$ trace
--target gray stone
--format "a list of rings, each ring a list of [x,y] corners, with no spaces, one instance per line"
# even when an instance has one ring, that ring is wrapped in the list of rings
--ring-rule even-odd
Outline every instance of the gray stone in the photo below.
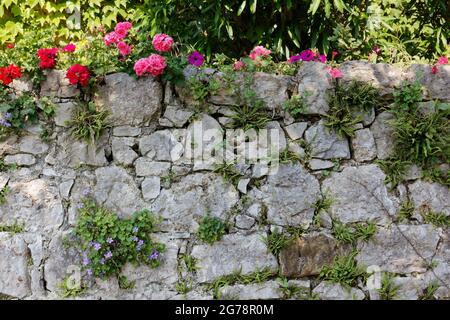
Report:
[[[334,167],[334,163],[332,161],[317,159],[313,159],[309,162],[309,166],[311,170],[320,170],[332,168]]]
[[[238,193],[232,185],[224,181],[223,178],[214,174],[196,173],[181,178],[178,182],[173,183],[170,189],[163,189],[158,197],[152,205],[152,210],[157,214],[169,221],[171,231],[186,231],[195,232],[198,225],[197,220],[208,214],[225,220],[227,212],[238,202],[239,198]]]
[[[418,79],[421,83],[426,89],[426,93],[425,97],[429,100],[434,100],[436,99],[445,101],[450,102],[450,94],[447,89],[450,84],[450,65],[438,65],[438,71],[436,74],[432,74],[430,65],[426,64],[413,64],[408,68],[407,73],[407,80],[414,80]],[[416,77],[418,72],[422,76]]]
[[[424,277],[394,277],[392,280],[393,285],[398,287],[395,297],[395,299],[402,300],[418,300],[422,295],[427,285],[423,278]]]
[[[112,166],[95,169],[96,183],[93,194],[95,199],[101,205],[103,205],[110,210],[117,213],[120,216],[129,216],[135,212],[146,208],[145,204],[140,197],[141,193],[131,175],[129,175],[125,169],[119,167]]]
[[[406,74],[400,67],[383,63],[370,63],[366,61],[348,61],[343,63],[339,67],[343,74],[341,81],[343,83],[348,83],[352,81],[360,81],[366,83],[371,83],[374,87],[379,89],[381,95],[391,97],[394,90],[401,86],[402,81],[406,79]]]
[[[139,144],[139,149],[142,155],[150,158],[157,161],[176,161],[180,159],[184,151],[183,144],[179,142],[174,134],[169,130],[161,130],[155,132],[150,135],[141,137]]]
[[[323,266],[332,264],[333,260],[336,256],[343,255],[351,251],[351,246],[340,243],[336,240],[327,232],[313,232],[300,238],[298,238],[287,247],[281,251],[279,258],[281,271],[281,275],[288,277],[299,277],[310,276],[319,274]]]
[[[29,257],[28,248],[23,238],[19,235],[12,235],[5,233],[0,233],[0,294],[5,294],[17,298],[23,298],[31,293],[30,280],[28,273],[28,259]]]
[[[18,79],[14,79],[9,85],[9,87],[13,88],[16,92],[29,92],[33,90],[33,84],[31,80],[29,80],[29,77],[25,75],[22,75],[22,77]]]
[[[398,273],[425,272],[427,269],[427,261],[431,261],[439,241],[439,232],[430,225],[398,225],[398,227],[393,225],[389,228],[378,228],[376,233],[371,241],[359,243],[358,248],[358,254],[356,258],[359,264],[367,266],[376,265],[383,271]],[[425,262],[422,258],[426,259]]]
[[[186,109],[181,106],[168,105],[164,113],[163,118],[160,119],[160,123],[161,125],[174,127],[180,128],[184,126],[188,121],[194,113],[192,110],[190,110]]]
[[[19,147],[20,152],[33,154],[34,155],[39,155],[44,153],[48,151],[49,147],[46,143],[42,142],[42,140],[37,136],[32,135],[28,135],[20,138]]]
[[[45,80],[41,82],[41,89],[40,96],[50,96],[64,98],[72,98],[80,95],[80,91],[75,86],[71,85],[69,81],[66,77],[66,71],[62,70],[45,70],[46,75]]]
[[[18,221],[24,224],[26,230],[30,232],[42,232],[55,230],[60,227],[63,222],[64,217],[64,213],[60,198],[58,185],[55,181],[48,179],[33,179],[29,177],[26,179],[22,179],[14,181],[9,181],[8,185],[9,189],[6,203],[0,206],[0,220],[4,223],[11,224]]]
[[[305,151],[298,143],[292,141],[288,143],[288,151],[292,152],[292,153],[301,158],[303,158],[306,156],[306,152]]]
[[[369,129],[363,129],[361,130],[356,130],[355,135],[352,139],[352,146],[354,154],[354,159],[359,162],[370,161],[374,159],[377,155],[377,149],[375,143],[374,137]]]
[[[140,127],[135,127],[127,125],[123,126],[118,126],[113,128],[113,135],[119,137],[134,137],[140,135],[142,130],[141,129]]]
[[[71,190],[74,183],[74,180],[66,180],[68,181],[61,182],[61,184],[59,186],[59,190],[61,198],[65,199],[69,199],[70,193]]]
[[[331,86],[331,80],[327,72],[327,65],[322,63],[314,62],[307,62],[302,64],[296,77],[299,82],[298,89],[298,94],[303,97],[306,105],[306,114],[326,114],[329,109],[327,98],[327,93]]]
[[[303,134],[307,127],[307,123],[305,122],[296,122],[298,123],[294,123],[285,127],[285,129],[290,139],[295,140],[296,140],[300,139],[303,135]]]
[[[326,178],[322,184],[322,190],[329,193],[330,197],[334,199],[330,209],[330,213],[333,217],[345,223],[356,222],[363,222],[371,220],[376,220],[380,223],[389,222],[389,216],[394,216],[399,206],[397,199],[389,194],[384,182],[385,175],[377,165],[370,164],[357,167],[347,167],[341,172],[333,172],[330,177]]]
[[[77,107],[75,103],[71,102],[66,102],[64,103],[58,103],[57,106],[55,113],[54,120],[56,125],[58,126],[65,127],[69,127],[66,123],[72,119],[74,111],[75,111],[76,107]]]
[[[360,289],[354,288],[346,288],[338,284],[334,284],[325,282],[321,282],[318,286],[313,289],[313,293],[318,295],[322,300],[363,300],[365,297],[364,293]]]
[[[159,115],[162,103],[162,87],[161,83],[152,77],[145,77],[137,80],[125,73],[116,73],[105,76],[105,85],[98,88],[98,95],[96,98],[96,102],[107,110],[111,112],[110,120],[115,126],[126,125],[148,125],[150,121]]]
[[[235,218],[235,224],[237,228],[247,230],[252,228],[255,223],[255,219],[252,217],[245,215],[237,215]]]
[[[368,126],[374,122],[376,116],[375,109],[372,107],[370,110],[366,111],[361,111],[353,112],[352,116],[355,118],[361,117],[360,118],[362,122],[362,125],[367,126]]]
[[[136,175],[139,176],[163,176],[168,174],[170,170],[171,165],[170,162],[164,162],[152,161],[151,159],[144,157],[139,157],[135,162]]]
[[[247,187],[250,181],[249,177],[244,179],[240,179],[237,186],[237,189],[244,194],[248,193],[247,192]]]
[[[160,181],[160,177],[146,177],[142,182],[141,186],[143,197],[146,201],[151,200],[157,198],[160,193],[161,184]]]
[[[390,112],[384,111],[378,115],[373,123],[370,128],[374,138],[377,150],[377,155],[378,159],[385,159],[389,157],[393,153],[394,149],[394,132],[392,126],[388,123],[395,118]]]
[[[422,171],[420,167],[414,164],[412,166],[411,164],[403,176],[405,180],[409,181],[412,180],[420,179],[422,176]]]
[[[111,147],[112,145],[112,149],[113,159],[118,163],[127,166],[131,166],[136,158],[138,158],[138,154],[132,149],[135,144],[135,139],[128,137],[116,138],[118,137],[113,137]]]
[[[239,284],[231,286],[225,287],[220,291],[220,298],[223,299],[229,298],[231,299],[254,300],[280,299],[280,295],[279,284],[275,281],[267,281],[269,282],[253,284],[245,285]]]
[[[3,189],[7,184],[10,178],[9,177],[9,176],[2,174],[0,174],[0,189]]]
[[[277,262],[275,257],[268,252],[267,248],[263,242],[260,234],[254,234],[246,236],[238,234],[232,234],[223,236],[222,240],[211,245],[203,244],[194,246],[191,255],[198,260],[197,264],[199,268],[197,271],[198,280],[200,283],[211,282],[218,277],[231,274],[239,271],[245,275],[262,269],[267,268],[275,273],[277,269]]]
[[[325,159],[341,158],[348,159],[350,158],[350,151],[348,142],[346,138],[339,137],[332,129],[325,126],[324,120],[320,120],[320,121],[308,129],[305,133],[305,139],[307,143],[311,145],[311,154],[313,157]]]
[[[423,210],[427,211],[428,210],[439,213],[442,213],[448,216],[450,215],[450,193],[449,188],[443,185],[436,183],[427,182],[420,180],[418,180],[408,186],[411,201],[412,201],[417,211]]]
[[[299,163],[295,164],[283,164],[279,166],[277,171],[268,176],[267,182],[261,186],[260,190],[253,189],[249,192],[249,196],[254,200],[262,202],[267,209],[267,218],[270,223],[280,225],[286,225],[295,226],[299,224],[307,226],[312,222],[314,211],[313,205],[320,195],[320,190],[319,183],[315,177],[307,172]]]
[[[9,165],[13,165],[15,164],[19,166],[30,166],[36,163],[36,161],[35,157],[29,154],[17,154],[13,155],[8,155],[2,160],[4,160],[4,164]]]

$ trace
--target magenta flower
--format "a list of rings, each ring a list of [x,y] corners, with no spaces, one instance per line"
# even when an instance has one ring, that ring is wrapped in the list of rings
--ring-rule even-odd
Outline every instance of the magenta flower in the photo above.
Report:
[[[438,59],[437,63],[443,65],[448,64],[448,58],[446,56],[442,56]]]
[[[194,51],[188,56],[188,60],[189,64],[199,67],[203,65],[205,59],[203,55],[199,52],[198,51]]]
[[[318,60],[323,63],[326,63],[327,61],[327,59],[326,55],[322,54],[323,55],[319,55]]]
[[[433,65],[431,69],[432,74],[437,74],[438,73],[438,69],[436,65]]]
[[[381,53],[381,48],[377,46],[374,46],[372,49],[373,53],[377,54],[375,55],[380,55]]]
[[[302,59],[300,55],[293,55],[295,56],[291,56],[288,61],[288,63],[295,63],[301,61],[302,61]]]
[[[328,67],[327,70],[330,75],[333,79],[341,78],[343,76],[342,72],[338,69],[336,68]]]
[[[124,42],[122,41],[121,41],[117,43],[117,47],[119,51],[122,56],[126,56],[130,54],[132,50],[132,47]]]
[[[237,71],[242,70],[244,67],[245,69],[245,63],[242,61],[236,61],[233,66],[233,69]]]
[[[313,51],[309,49],[305,50],[300,53],[300,57],[302,61],[312,61],[315,57],[315,55]]]
[[[70,43],[68,44],[60,50],[62,50],[64,52],[74,52],[76,49],[76,45],[72,43]]]

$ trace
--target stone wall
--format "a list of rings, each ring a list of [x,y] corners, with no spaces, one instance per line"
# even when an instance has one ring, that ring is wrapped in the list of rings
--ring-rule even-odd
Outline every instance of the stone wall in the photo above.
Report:
[[[266,126],[277,133],[279,152],[286,148],[301,158],[305,156],[304,143],[309,144],[311,158],[301,162],[281,163],[274,172],[263,171],[258,164],[237,163],[236,169],[243,175],[234,183],[228,182],[215,170],[215,163],[197,160],[191,146],[196,126],[221,132],[236,132],[230,126],[234,96],[223,89],[209,97],[207,112],[199,113],[186,89],[162,83],[150,77],[137,80],[122,73],[108,75],[97,90],[96,101],[110,111],[111,127],[94,145],[72,139],[66,125],[75,107],[74,99],[81,93],[66,83],[63,72],[53,70],[41,85],[41,95],[53,96],[58,105],[52,134],[46,142],[40,139],[41,125],[29,126],[19,135],[0,142],[0,155],[5,164],[16,164],[18,169],[0,173],[0,188],[9,187],[5,203],[0,206],[0,224],[10,224],[20,220],[26,229],[21,233],[0,232],[0,296],[24,299],[58,299],[58,285],[80,261],[77,251],[65,246],[63,239],[72,230],[77,218],[77,208],[85,189],[100,204],[125,217],[138,210],[148,208],[164,218],[157,237],[168,246],[159,269],[127,266],[123,272],[131,281],[136,280],[136,288],[129,290],[121,290],[116,279],[96,280],[80,298],[125,299],[184,299],[176,290],[176,283],[188,275],[179,267],[181,254],[189,254],[197,259],[198,270],[188,276],[193,280],[193,290],[186,295],[191,299],[212,299],[214,292],[205,290],[205,285],[218,277],[238,271],[247,274],[264,268],[289,278],[290,282],[323,299],[377,299],[377,292],[362,281],[351,289],[319,280],[318,273],[323,265],[331,263],[337,254],[349,252],[351,248],[336,241],[331,230],[333,218],[345,223],[375,221],[378,229],[373,239],[356,243],[358,263],[395,274],[394,280],[399,286],[398,298],[417,299],[428,285],[435,281],[439,287],[435,295],[439,298],[450,298],[450,230],[425,224],[417,209],[426,204],[435,211],[450,215],[450,193],[447,187],[421,179],[420,169],[410,172],[405,183],[392,190],[384,183],[385,175],[375,161],[386,158],[392,151],[392,131],[387,121],[392,115],[372,109],[364,115],[352,139],[342,138],[324,126],[323,115],[329,111],[325,92],[333,86],[323,64],[311,62],[303,65],[295,77],[255,73],[254,90],[275,116]],[[422,70],[427,100],[437,99],[450,102],[450,66],[442,66],[438,74],[432,76],[427,65],[414,65],[406,69],[384,64],[372,64],[357,61],[341,64],[343,84],[353,79],[370,82],[379,88],[387,105],[392,98],[393,91],[404,80],[413,79],[417,70]],[[276,275],[263,284],[236,284],[222,289],[221,295],[246,299],[283,298]],[[207,214],[230,220],[230,232],[213,245],[202,244],[196,237],[200,219]],[[268,250],[262,239],[271,231],[301,225],[309,231],[275,257]],[[308,109],[302,121],[296,121],[280,107],[291,95],[306,93]],[[335,199],[329,210],[320,216],[320,226],[312,222],[315,217],[314,205],[325,193]],[[400,224],[395,218],[402,202],[409,199],[415,207],[414,219]],[[17,90],[29,90],[27,83],[14,81]],[[207,77],[220,77],[220,73],[206,70]],[[237,139],[237,150],[250,141]],[[205,148],[213,142],[203,141]]]

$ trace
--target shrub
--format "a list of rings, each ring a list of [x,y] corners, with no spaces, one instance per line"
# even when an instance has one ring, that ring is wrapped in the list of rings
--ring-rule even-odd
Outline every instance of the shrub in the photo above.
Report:
[[[353,286],[357,284],[359,279],[365,279],[367,276],[365,272],[357,263],[355,257],[357,253],[356,250],[348,255],[340,257],[336,257],[332,265],[322,267],[319,277],[323,279],[334,283],[338,283],[347,286]]]
[[[109,112],[105,110],[101,110],[100,107],[96,106],[94,102],[90,102],[86,104],[80,102],[71,120],[66,123],[70,127],[70,131],[73,137],[77,139],[86,141],[94,143],[101,135],[105,129],[110,127],[109,122],[108,124],[107,119]]]
[[[160,266],[160,256],[165,250],[165,245],[154,241],[151,236],[153,232],[157,231],[156,227],[159,220],[147,210],[134,213],[132,217],[128,218],[120,218],[115,214],[99,206],[92,199],[85,199],[79,208],[78,213],[79,215],[74,232],[75,238],[74,244],[82,250],[83,262],[83,268],[87,270],[88,274],[98,277],[106,278],[112,276],[118,276],[126,263],[138,264],[144,264],[154,268]]]

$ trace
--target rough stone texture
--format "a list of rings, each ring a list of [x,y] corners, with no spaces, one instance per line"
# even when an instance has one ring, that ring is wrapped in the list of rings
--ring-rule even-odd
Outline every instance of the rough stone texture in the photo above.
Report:
[[[66,71],[60,70],[46,70],[46,79],[41,82],[41,90],[40,92],[41,96],[48,96],[55,97],[55,96],[63,98],[72,98],[80,95],[80,91],[74,86],[70,85],[69,81],[66,77]]]
[[[395,118],[390,112],[384,111],[377,116],[370,129],[374,137],[377,150],[377,155],[378,159],[385,159],[389,157],[393,153],[394,147],[393,127],[388,122]]]
[[[443,213],[450,216],[450,193],[449,188],[444,186],[437,183],[432,183],[420,180],[415,181],[415,182],[408,186],[409,191],[411,200],[418,211],[421,209],[426,211],[430,210],[434,212]]]
[[[141,129],[140,127],[136,127],[125,125],[126,126],[122,126],[114,127],[113,131],[113,135],[119,137],[134,137],[140,135],[142,130]]]
[[[318,159],[313,159],[309,162],[309,166],[311,170],[319,170],[328,169],[334,167],[334,163],[330,161]]]
[[[352,140],[352,146],[354,153],[354,157],[356,161],[361,162],[373,160],[377,156],[377,151],[374,138],[370,130],[368,129],[363,129],[361,130],[356,130],[354,138]]]
[[[16,154],[14,155],[9,155],[4,158],[4,164],[9,165],[26,166],[30,166],[36,163],[36,159],[34,156],[27,154]]]
[[[296,76],[299,82],[298,87],[298,94],[305,99],[305,103],[307,107],[307,114],[325,114],[329,109],[327,98],[327,92],[331,87],[331,79],[326,70],[327,66],[325,64],[316,62],[308,62],[302,64]]]
[[[367,83],[372,83],[375,87],[379,89],[382,96],[391,96],[393,92],[396,88],[400,87],[403,80],[406,79],[406,73],[400,68],[392,65],[381,63],[375,63],[375,64],[364,61],[348,61],[341,64],[340,69],[343,73],[342,82],[361,81]]]
[[[136,174],[138,176],[160,176],[167,175],[169,172],[171,166],[170,162],[164,162],[152,161],[151,159],[144,157],[140,157],[142,158],[138,158],[135,162]]]
[[[264,283],[258,284],[243,285],[239,284],[223,288],[220,293],[221,293],[221,298],[224,299],[228,298],[231,299],[254,300],[276,299],[280,299],[280,295],[279,284],[275,281],[269,281]]]
[[[143,181],[141,185],[142,192],[144,200],[152,200],[156,198],[157,198],[160,193],[160,177],[148,177],[143,180]]]
[[[179,182],[172,184],[171,188],[162,190],[160,195],[152,205],[152,210],[163,217],[168,220],[172,230],[181,231],[188,231],[192,232],[196,230],[199,219],[207,214],[225,219],[227,213],[238,200],[238,193],[232,185],[226,182],[219,176],[215,174],[195,173],[182,178]]]
[[[135,159],[138,158],[138,154],[132,149],[135,144],[135,139],[126,137],[122,138],[116,138],[114,137],[111,144],[113,157],[116,162],[123,165],[128,166],[132,165]]]
[[[349,245],[344,245],[337,242],[330,234],[322,232],[315,232],[298,239],[286,248],[282,250],[279,257],[281,274],[287,277],[303,277],[307,276],[318,275],[323,266],[332,264],[334,257],[350,252],[351,248]]]
[[[255,219],[252,217],[245,215],[237,215],[235,219],[235,224],[237,228],[242,229],[250,229],[255,223]]]
[[[438,74],[432,74],[430,65],[420,65],[416,64],[410,66],[407,71],[407,78],[413,80],[417,79],[417,73],[423,75],[419,78],[421,83],[426,89],[426,98],[431,100],[438,99],[450,102],[450,93],[448,89],[450,82],[450,65],[438,65]]]
[[[63,127],[67,127],[67,122],[71,120],[74,112],[76,108],[76,104],[72,102],[65,102],[63,103],[58,103],[57,106],[55,113],[54,120],[56,125],[59,126]]]
[[[29,255],[27,246],[24,240],[19,235],[10,235],[6,233],[0,233],[0,293],[12,296],[12,297],[23,298],[31,293],[29,276],[28,271],[28,255]]]
[[[105,85],[99,87],[98,94],[96,102],[105,107],[105,109],[111,112],[110,121],[117,126],[122,125],[138,125],[147,124],[155,117],[159,114],[161,108],[162,96],[162,85],[152,77],[146,77],[136,80],[127,74],[123,73],[117,73],[105,76]]]
[[[333,172],[332,175],[324,180],[322,186],[322,190],[329,193],[334,200],[329,211],[333,217],[345,223],[354,222],[361,222],[373,220],[383,223],[389,221],[389,215],[395,215],[398,207],[398,200],[394,197],[388,194],[387,188],[384,183],[385,175],[377,165],[371,164],[358,167],[347,167],[341,172]]]
[[[261,186],[260,190],[254,189],[249,192],[249,196],[254,199],[263,203],[267,210],[267,218],[269,222],[273,224],[294,226],[299,224],[308,225],[311,223],[314,212],[313,205],[320,195],[320,187],[316,178],[310,174],[299,164],[292,164],[290,165],[280,165],[277,172],[268,176],[267,183]]]
[[[297,122],[299,123],[294,123],[285,127],[285,129],[288,135],[292,140],[296,140],[300,139],[303,135],[303,134],[307,127],[307,123],[305,122]]]
[[[94,197],[98,203],[117,213],[122,216],[128,216],[147,207],[140,197],[140,192],[136,184],[130,175],[122,168],[112,166],[110,167],[106,167],[95,170],[96,182],[94,193]]]
[[[175,134],[168,130],[161,130],[154,133],[148,136],[144,136],[140,139],[139,146],[140,153],[154,160],[159,161],[175,161],[181,158],[184,151],[182,143],[178,142]]]
[[[356,257],[359,263],[367,266],[376,265],[383,271],[398,273],[426,272],[426,262],[430,262],[435,253],[439,239],[439,231],[430,225],[399,225],[397,229],[396,225],[389,228],[379,228],[372,241],[360,243],[358,246],[359,253]],[[378,248],[384,248],[380,251]]]
[[[173,106],[169,105],[166,109],[163,116],[159,121],[160,125],[180,128],[184,126],[188,121],[194,113],[192,110],[187,110],[180,106]]]
[[[339,284],[334,284],[322,282],[315,288],[314,287],[313,293],[318,295],[322,300],[363,300],[365,297],[364,293],[360,289],[354,288],[345,288]]]
[[[231,274],[239,270],[243,274],[247,274],[265,268],[275,271],[277,268],[276,258],[268,252],[266,247],[261,238],[261,234],[254,234],[246,236],[238,234],[231,234],[223,237],[222,240],[211,245],[194,245],[191,255],[198,260],[198,264],[199,269],[197,273],[199,283],[211,282],[215,279],[221,276]]]
[[[27,153],[35,155],[39,155],[47,152],[49,148],[49,146],[45,143],[38,137],[34,135],[29,135],[25,136],[20,139],[18,147],[20,152]]]
[[[348,159],[350,158],[350,151],[348,142],[346,138],[338,137],[336,133],[331,129],[326,127],[324,121],[320,120],[319,122],[308,129],[305,133],[305,139],[307,143],[311,145],[311,154],[313,157],[325,159],[341,158]]]

